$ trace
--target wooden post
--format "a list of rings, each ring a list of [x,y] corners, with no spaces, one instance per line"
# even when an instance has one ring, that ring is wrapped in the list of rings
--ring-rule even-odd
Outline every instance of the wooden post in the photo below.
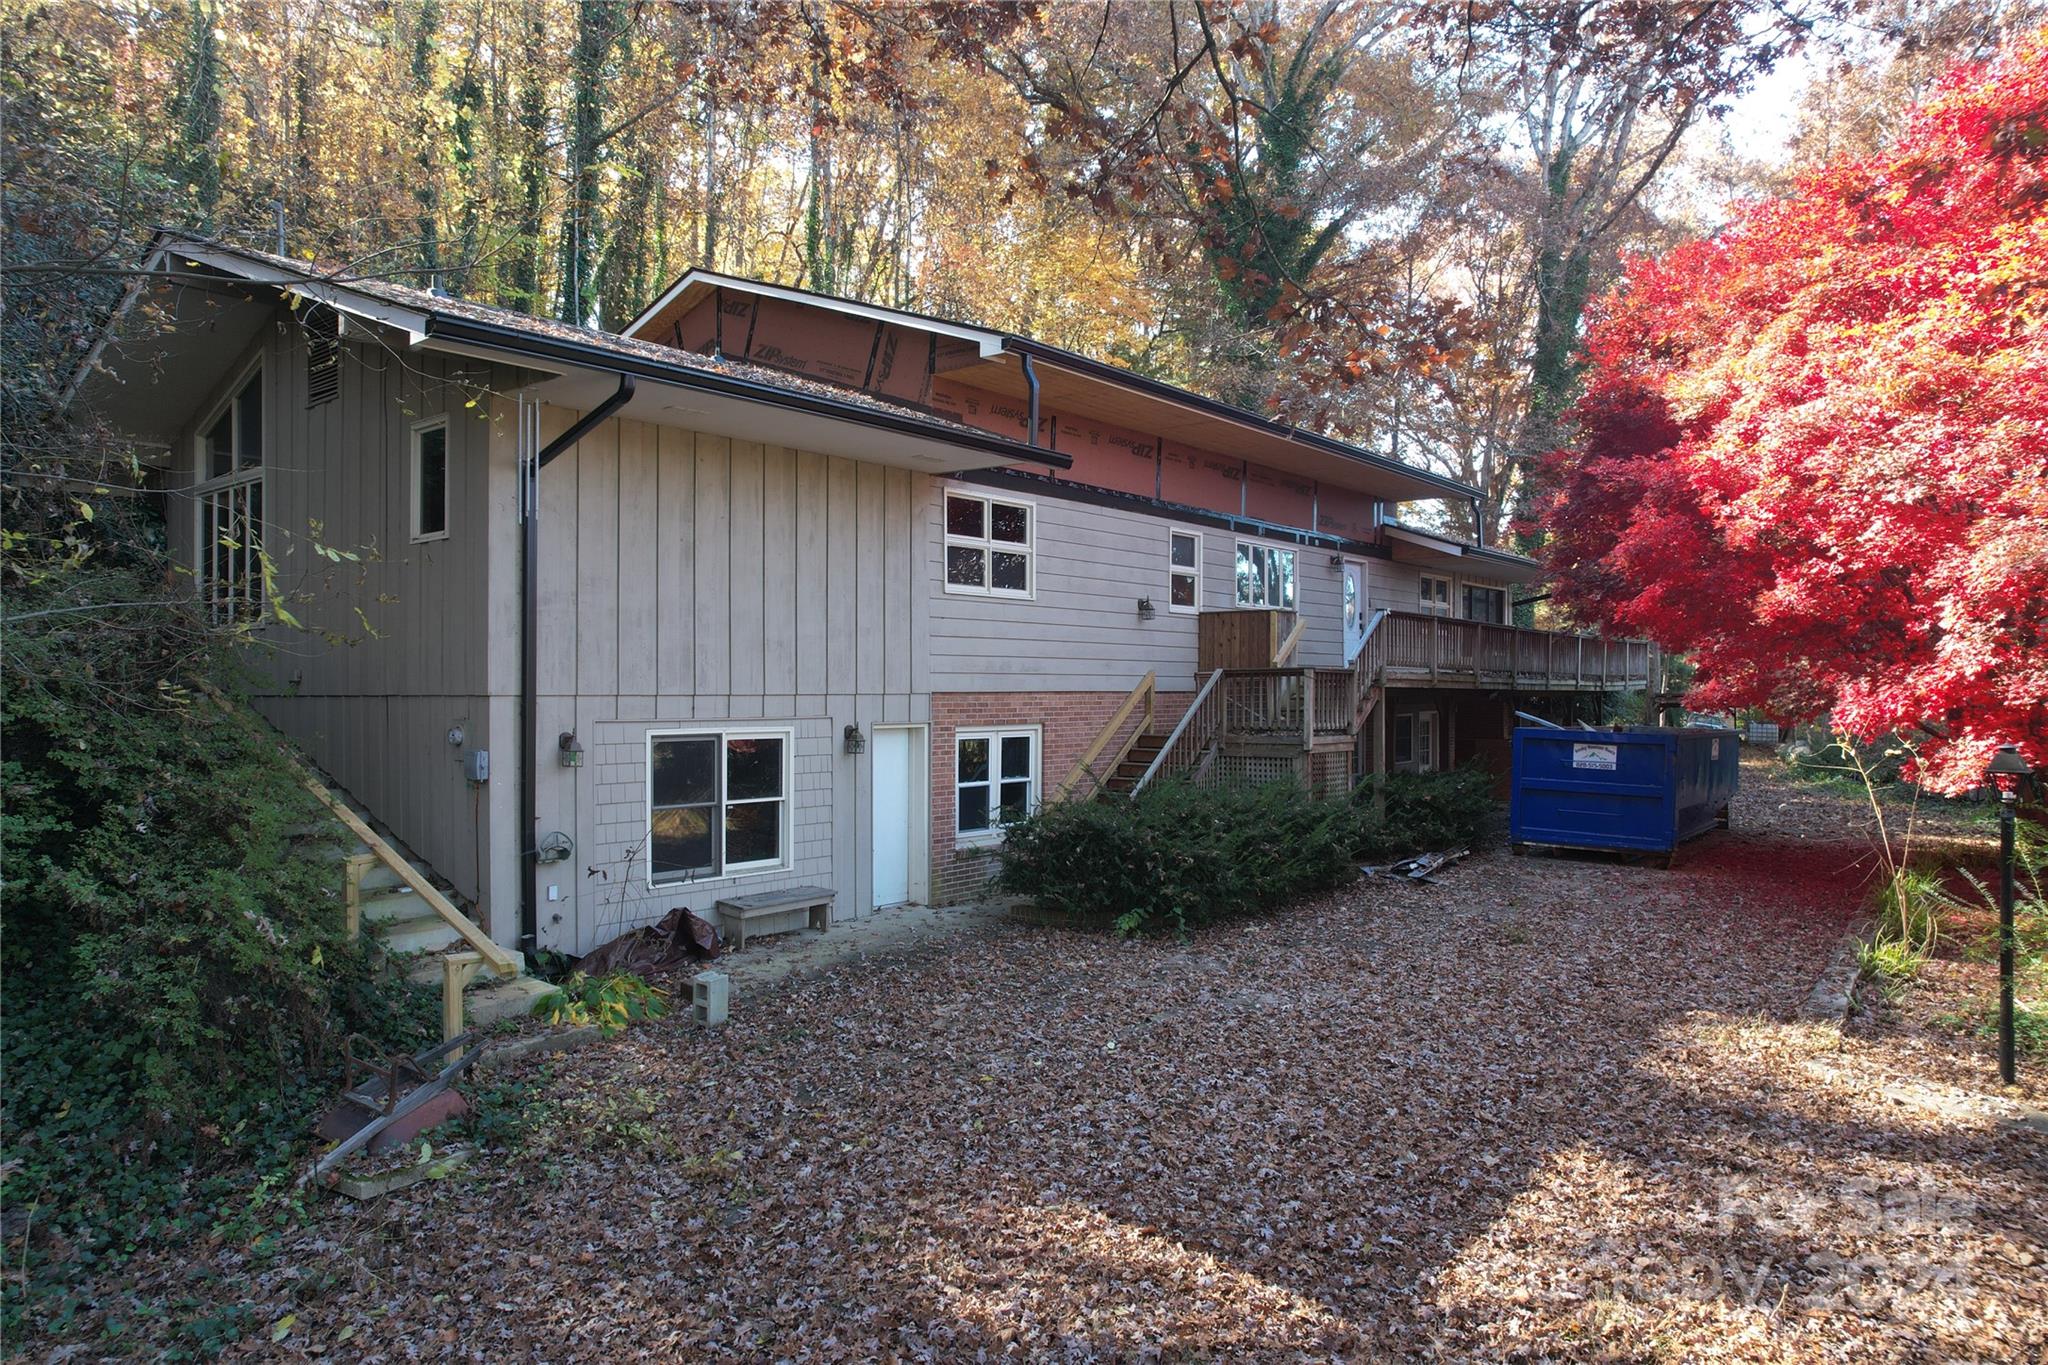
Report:
[[[1304,753],[1312,749],[1314,744],[1314,712],[1315,704],[1314,689],[1315,671],[1311,668],[1304,668],[1301,672],[1302,726],[1301,735]]]
[[[1390,700],[1384,691],[1374,708],[1373,745],[1373,768],[1376,781],[1373,800],[1375,819],[1385,820],[1386,798],[1384,779],[1387,773],[1387,713]]]
[[[361,928],[361,883],[363,875],[378,862],[377,856],[371,853],[351,854],[346,861],[345,881],[346,928],[349,939],[353,940],[359,937]]]
[[[443,970],[442,1019],[444,1043],[462,1034],[464,1019],[464,991],[485,961],[480,953],[468,951],[445,954],[441,959]],[[459,1049],[449,1053],[449,1061],[459,1060],[461,1053]]]

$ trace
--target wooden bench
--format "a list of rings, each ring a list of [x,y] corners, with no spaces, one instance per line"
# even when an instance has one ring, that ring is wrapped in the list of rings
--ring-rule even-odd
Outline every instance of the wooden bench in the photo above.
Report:
[[[721,929],[732,939],[735,950],[745,949],[749,922],[767,917],[799,911],[807,911],[809,927],[820,932],[829,930],[835,893],[833,889],[817,886],[803,886],[717,900],[716,905]]]

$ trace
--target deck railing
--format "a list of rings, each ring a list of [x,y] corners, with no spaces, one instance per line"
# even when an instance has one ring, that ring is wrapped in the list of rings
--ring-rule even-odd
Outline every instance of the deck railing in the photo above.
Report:
[[[1389,681],[1457,682],[1543,689],[1596,689],[1650,685],[1655,646],[1645,640],[1624,640],[1405,612],[1391,612],[1387,632],[1385,667]]]
[[[1224,733],[1224,693],[1222,685],[1227,670],[1217,669],[1210,673],[1149,767],[1131,787],[1133,796],[1165,773],[1188,773],[1198,778]]]

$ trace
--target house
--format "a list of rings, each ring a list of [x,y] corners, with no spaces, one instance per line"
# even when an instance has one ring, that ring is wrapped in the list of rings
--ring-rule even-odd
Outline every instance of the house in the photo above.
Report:
[[[1404,523],[1403,505],[1478,501],[1473,488],[1021,336],[694,270],[615,336],[167,232],[75,388],[74,401],[146,446],[178,559],[215,617],[261,616],[266,575],[304,629],[268,623],[266,716],[452,889],[499,945],[578,953],[682,904],[706,913],[721,899],[797,886],[828,887],[841,918],[899,902],[951,903],[977,895],[1007,813],[1186,772],[1211,781],[1289,775],[1332,788],[1374,771],[1502,760],[1515,707],[1593,710],[1601,697],[1653,683],[1650,646],[1507,625],[1531,561]]]

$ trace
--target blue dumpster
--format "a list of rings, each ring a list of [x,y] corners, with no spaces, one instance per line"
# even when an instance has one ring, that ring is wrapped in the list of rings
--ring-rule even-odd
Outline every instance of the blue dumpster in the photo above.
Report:
[[[1513,735],[1509,839],[1516,850],[1533,845],[1672,854],[1682,841],[1727,822],[1728,806],[1738,787],[1739,747],[1734,732],[1716,728],[1561,729],[1520,726]]]

